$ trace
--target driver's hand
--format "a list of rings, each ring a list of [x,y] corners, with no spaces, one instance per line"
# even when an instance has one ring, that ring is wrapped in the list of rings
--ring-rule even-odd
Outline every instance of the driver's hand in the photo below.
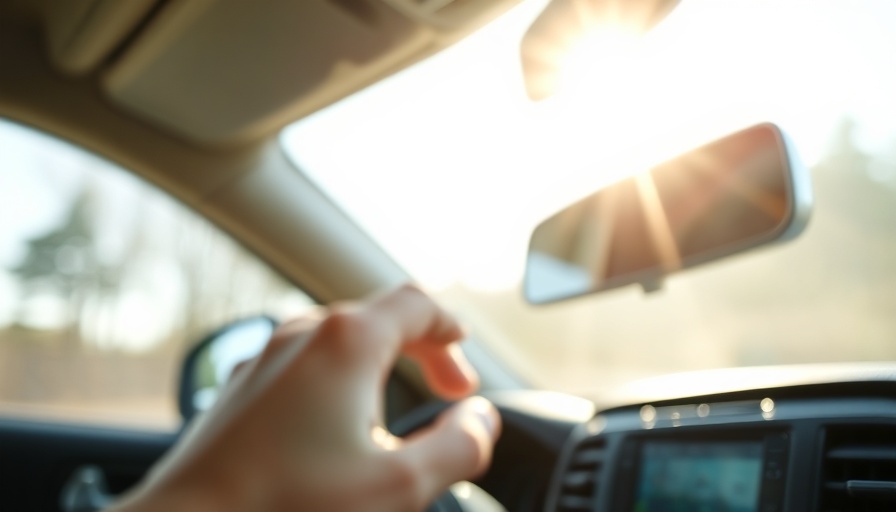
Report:
[[[236,374],[216,405],[200,418],[140,486],[117,505],[114,510],[217,511],[420,511],[456,481],[475,477],[486,469],[501,423],[492,404],[479,397],[466,398],[447,411],[429,428],[403,440],[391,436],[383,427],[381,415],[384,383],[400,352],[418,363],[432,389],[443,398],[459,399],[475,391],[478,379],[455,342],[463,335],[456,321],[416,287],[406,286],[362,303],[334,306],[321,318],[302,318],[283,324],[275,333],[261,356],[248,363]]]

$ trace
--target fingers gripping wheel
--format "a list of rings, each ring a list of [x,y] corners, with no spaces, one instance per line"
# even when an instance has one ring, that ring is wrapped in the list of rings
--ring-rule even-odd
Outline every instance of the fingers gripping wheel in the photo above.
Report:
[[[506,510],[500,503],[479,487],[469,482],[458,482],[427,508],[427,512],[506,512]],[[450,407],[451,403],[441,402],[431,402],[415,409],[391,424],[389,429],[395,436],[404,437],[422,428],[429,426],[439,415]]]

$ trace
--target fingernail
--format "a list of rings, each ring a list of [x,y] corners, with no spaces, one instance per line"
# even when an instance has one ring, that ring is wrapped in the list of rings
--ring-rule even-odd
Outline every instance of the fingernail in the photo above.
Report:
[[[494,406],[487,400],[481,397],[473,397],[469,399],[471,403],[471,407],[491,437],[495,437],[498,429],[500,420],[498,412]]]

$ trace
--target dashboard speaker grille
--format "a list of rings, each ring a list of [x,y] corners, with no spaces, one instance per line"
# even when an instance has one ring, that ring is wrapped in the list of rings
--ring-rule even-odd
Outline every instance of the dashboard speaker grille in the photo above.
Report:
[[[823,486],[821,490],[821,512],[891,512],[896,510],[896,425],[884,426],[851,425],[826,428],[823,467]]]
[[[584,440],[577,445],[570,456],[565,472],[561,475],[559,485],[560,486],[556,504],[556,512],[591,512],[594,508],[599,485],[599,476],[606,460],[606,440],[600,436],[595,436]]]

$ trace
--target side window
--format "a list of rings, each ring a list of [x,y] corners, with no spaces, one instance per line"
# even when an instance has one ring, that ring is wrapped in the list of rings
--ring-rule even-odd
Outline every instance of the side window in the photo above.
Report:
[[[262,312],[276,316],[299,313],[313,305],[311,300],[201,217],[123,169],[84,150],[22,126],[0,119],[0,415],[171,429],[180,424],[176,406],[176,385],[181,361],[190,344],[226,322]]]

